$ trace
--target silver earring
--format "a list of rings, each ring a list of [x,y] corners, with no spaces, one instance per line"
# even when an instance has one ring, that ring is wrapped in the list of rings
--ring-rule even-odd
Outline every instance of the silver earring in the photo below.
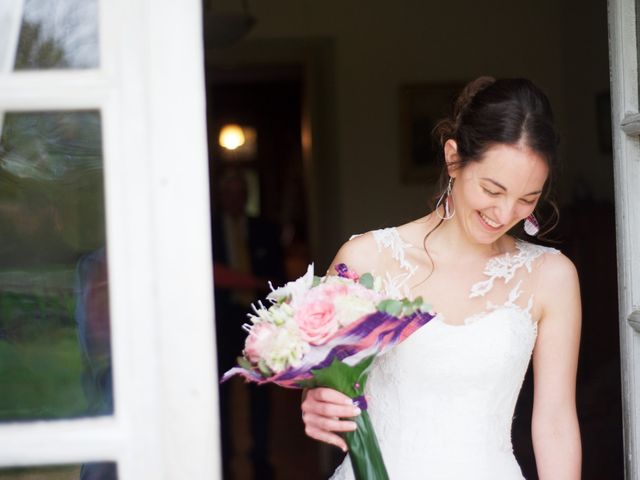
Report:
[[[524,222],[524,229],[527,234],[531,236],[535,236],[539,233],[540,228],[539,224],[533,213],[527,217]]]
[[[452,190],[453,178],[450,176],[446,190],[442,194],[439,198],[435,210],[436,214],[440,220],[448,220],[452,218],[455,214],[455,206],[452,208],[450,208],[450,201],[452,201],[451,192]],[[444,217],[440,212],[439,209],[442,204],[444,208],[445,213]]]

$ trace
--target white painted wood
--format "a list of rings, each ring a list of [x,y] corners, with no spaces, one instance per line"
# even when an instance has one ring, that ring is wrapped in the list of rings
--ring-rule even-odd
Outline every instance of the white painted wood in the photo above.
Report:
[[[23,0],[5,0],[0,5],[0,74],[11,71],[15,62],[22,16],[23,12]],[[0,109],[0,138],[2,134],[4,119],[4,112]]]
[[[612,114],[616,203],[616,228],[617,234],[620,328],[625,459],[625,479],[640,479],[640,462],[638,456],[640,445],[640,336],[633,329],[627,320],[631,313],[640,307],[640,252],[637,248],[637,242],[640,236],[640,144],[637,135],[627,135],[622,128],[624,120],[635,119],[638,112],[638,89],[635,8],[633,0],[609,0],[609,24]],[[628,130],[635,132],[635,127]],[[626,123],[632,125],[635,121]]]
[[[23,12],[24,0],[4,0],[0,5],[0,72],[8,72],[12,70],[15,62],[19,37],[21,23]]]
[[[152,228],[157,251],[154,256],[156,272],[156,305],[159,310],[155,322],[162,353],[158,356],[162,378],[159,395],[163,400],[160,413],[164,425],[162,436],[164,474],[166,478],[215,479],[219,473],[217,387],[213,306],[213,280],[211,250],[207,153],[206,146],[206,104],[204,92],[204,61],[201,26],[201,1],[146,0],[149,21],[147,81],[151,165],[150,176],[153,207]]]
[[[200,2],[196,0],[102,0],[100,10],[101,66],[100,70],[29,72],[0,75],[0,110],[30,111],[99,108],[102,114],[107,234],[115,414],[110,418],[0,425],[0,466],[45,464],[108,460],[117,461],[119,480],[192,478],[213,479],[220,477],[216,364],[213,312],[213,291],[206,140],[204,84]]]
[[[624,132],[628,135],[632,136],[636,136],[640,135],[640,114],[627,114],[621,123],[621,127]]]
[[[627,320],[632,329],[638,333],[640,333],[640,310],[636,310],[630,314]]]
[[[122,454],[126,443],[122,426],[117,424],[114,418],[102,417],[100,418],[16,423],[3,425],[0,431],[0,465],[13,466],[29,465],[70,464],[99,459],[115,459]]]

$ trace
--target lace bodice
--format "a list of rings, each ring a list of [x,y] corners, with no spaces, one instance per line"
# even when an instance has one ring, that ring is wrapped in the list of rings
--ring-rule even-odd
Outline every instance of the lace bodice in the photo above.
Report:
[[[537,326],[531,315],[534,299],[531,277],[540,257],[557,250],[517,240],[516,251],[491,258],[482,273],[484,277],[470,287],[469,299],[483,299],[485,308],[470,316],[460,325],[448,324],[440,314],[404,342],[376,360],[370,374],[367,391],[369,409],[391,480],[428,479],[475,479],[508,480],[523,479],[521,471],[512,453],[511,426],[514,409],[537,335]],[[391,255],[398,265],[398,271],[385,274],[387,292],[396,295],[407,295],[417,270],[407,259],[406,251],[411,245],[403,241],[396,228],[373,231],[380,255]],[[332,478],[338,480],[353,478],[348,456]]]

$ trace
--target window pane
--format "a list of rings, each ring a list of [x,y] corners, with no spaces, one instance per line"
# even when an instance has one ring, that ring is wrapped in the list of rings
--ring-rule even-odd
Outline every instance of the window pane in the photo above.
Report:
[[[0,421],[60,418],[113,413],[110,352],[110,329],[106,256],[102,158],[101,121],[98,111],[7,113],[4,118],[0,143],[0,326]]]
[[[97,0],[24,0],[14,65],[15,70],[63,68],[96,68],[99,64],[98,31],[98,7]],[[18,1],[14,9],[20,8]]]
[[[74,465],[43,467],[18,468],[0,469],[0,480],[117,480],[117,471],[116,464],[111,462],[95,463],[80,465]]]

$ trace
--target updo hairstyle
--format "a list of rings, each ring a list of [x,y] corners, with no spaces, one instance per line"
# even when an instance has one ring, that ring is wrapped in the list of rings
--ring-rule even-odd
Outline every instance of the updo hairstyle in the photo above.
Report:
[[[547,233],[557,225],[558,217],[558,208],[550,198],[557,165],[557,153],[559,140],[554,126],[551,105],[545,94],[528,79],[495,79],[484,75],[472,81],[464,87],[454,104],[453,115],[438,122],[433,131],[434,143],[439,146],[439,160],[443,163],[436,193],[436,199],[445,191],[449,178],[447,166],[444,160],[444,145],[449,138],[456,142],[459,160],[452,168],[464,168],[469,162],[480,161],[488,149],[497,144],[514,146],[519,144],[528,147],[542,157],[547,163],[549,174],[536,209],[542,208],[541,202],[546,202],[552,213],[544,215],[541,221],[542,230],[539,237]]]

